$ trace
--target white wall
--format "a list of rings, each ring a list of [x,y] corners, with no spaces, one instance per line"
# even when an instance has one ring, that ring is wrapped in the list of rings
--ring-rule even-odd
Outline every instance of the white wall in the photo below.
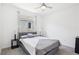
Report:
[[[3,22],[3,38],[1,42],[2,42],[2,48],[10,47],[11,45],[11,39],[13,39],[14,34],[17,30],[18,27],[17,22],[17,9],[13,6],[9,4],[5,3],[3,5],[2,3],[3,16],[3,20],[2,18]]]
[[[43,32],[43,17],[41,15],[37,15],[36,20],[36,27],[38,34],[42,34],[39,32]]]
[[[1,3],[0,5],[0,21],[1,19]],[[0,22],[0,34],[1,32],[1,20]],[[1,53],[1,43],[0,45],[0,55]],[[1,33],[0,35],[0,44],[1,42]]]
[[[65,10],[57,11],[51,13],[51,14],[44,17],[44,22],[43,20],[44,24],[44,29],[46,32],[48,36],[49,37],[53,39],[57,39],[61,41],[60,42],[64,45],[71,47],[73,47],[74,49],[75,45],[75,38],[78,34],[79,36],[79,6],[74,6],[71,8],[69,8]]]
[[[1,42],[3,38],[3,25],[2,14],[2,4],[0,4],[0,55],[1,53],[1,47],[2,49],[1,45],[2,47],[2,42]]]

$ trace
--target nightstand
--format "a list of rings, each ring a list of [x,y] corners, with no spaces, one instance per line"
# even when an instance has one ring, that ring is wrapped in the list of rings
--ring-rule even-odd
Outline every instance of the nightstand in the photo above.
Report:
[[[19,47],[18,43],[18,39],[12,39],[11,42],[11,49],[18,48]]]

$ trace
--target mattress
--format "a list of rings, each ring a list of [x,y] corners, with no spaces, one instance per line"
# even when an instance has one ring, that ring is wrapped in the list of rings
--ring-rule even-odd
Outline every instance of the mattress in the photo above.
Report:
[[[30,38],[20,39],[20,40],[24,46],[31,55],[42,55],[46,53],[52,49],[57,48],[55,47],[59,47],[60,44],[58,40],[55,40],[49,39],[45,37],[42,37],[38,36],[40,37],[36,37]]]

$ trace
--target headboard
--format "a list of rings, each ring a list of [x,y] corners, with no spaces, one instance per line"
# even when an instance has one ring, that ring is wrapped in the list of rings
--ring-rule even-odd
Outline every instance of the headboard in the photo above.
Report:
[[[21,36],[26,35],[29,33],[33,34],[37,34],[37,32],[20,32],[18,35],[19,40]]]

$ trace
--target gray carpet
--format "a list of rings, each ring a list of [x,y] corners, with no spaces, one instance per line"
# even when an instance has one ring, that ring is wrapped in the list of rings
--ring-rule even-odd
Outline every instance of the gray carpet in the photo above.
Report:
[[[9,49],[3,49],[1,55],[26,55],[21,48],[17,48],[13,49],[7,48]],[[64,46],[60,46],[59,51],[55,54],[58,55],[79,55],[75,53],[74,54],[74,49],[73,49],[69,47]]]

